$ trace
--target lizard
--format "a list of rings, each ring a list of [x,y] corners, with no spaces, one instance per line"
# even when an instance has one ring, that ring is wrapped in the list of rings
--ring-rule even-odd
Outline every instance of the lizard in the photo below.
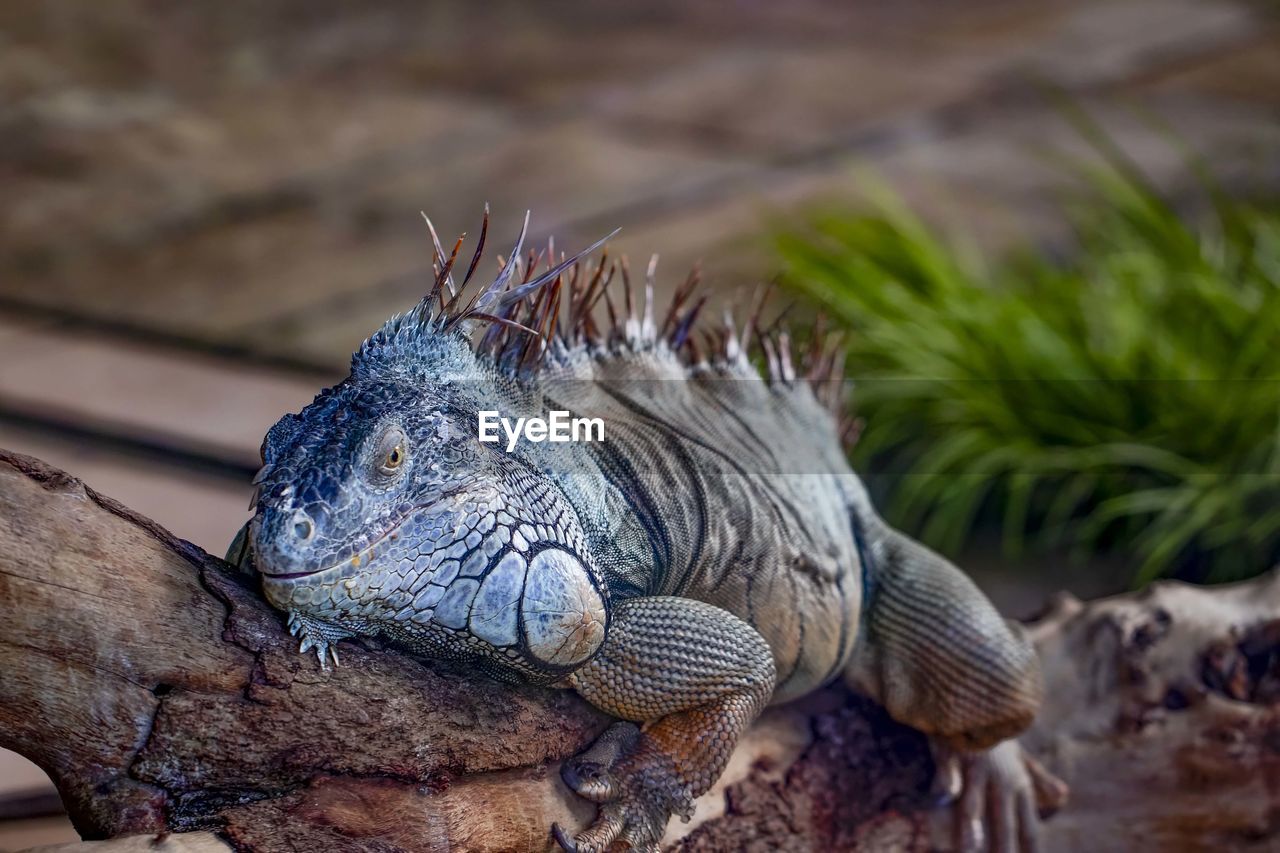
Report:
[[[232,544],[228,559],[259,575],[266,600],[286,614],[288,627],[325,667],[343,638],[380,637],[426,658],[452,660],[493,678],[571,689],[618,721],[561,770],[568,787],[599,806],[594,823],[575,834],[553,825],[553,838],[569,851],[656,850],[671,816],[689,817],[695,799],[716,783],[740,735],[768,704],[791,701],[841,678],[932,739],[938,759],[938,791],[961,798],[961,847],[1032,848],[1035,843],[1034,787],[1015,737],[1031,723],[1043,694],[1037,655],[1015,624],[1005,621],[969,578],[945,559],[883,522],[847,459],[840,423],[846,397],[839,342],[818,337],[800,358],[780,323],[761,330],[759,304],[741,330],[727,311],[723,327],[698,324],[707,297],[693,299],[696,271],[678,288],[660,324],[653,312],[653,263],[647,271],[641,307],[626,263],[588,259],[605,240],[571,257],[524,250],[529,219],[491,284],[472,285],[490,224],[487,205],[480,238],[464,275],[458,261],[462,237],[446,255],[429,220],[435,276],[427,294],[409,311],[392,317],[353,353],[349,376],[269,428],[248,522]],[[599,416],[606,427],[603,442],[480,442],[478,412],[528,415],[555,410]]]

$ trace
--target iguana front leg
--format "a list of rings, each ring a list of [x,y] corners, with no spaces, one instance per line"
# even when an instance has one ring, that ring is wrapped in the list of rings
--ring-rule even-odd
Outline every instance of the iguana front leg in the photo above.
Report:
[[[671,814],[690,816],[695,798],[709,789],[722,772],[740,735],[761,712],[772,693],[775,676],[772,654],[763,638],[751,626],[724,610],[689,598],[651,597],[625,600],[615,605],[607,639],[593,659],[569,677],[570,684],[593,705],[616,717],[642,724],[638,730],[625,722],[610,728],[592,748],[564,765],[564,780],[580,794],[602,804],[596,822],[570,842],[557,826],[556,837],[566,849],[595,853],[620,840],[637,850],[655,850]]]

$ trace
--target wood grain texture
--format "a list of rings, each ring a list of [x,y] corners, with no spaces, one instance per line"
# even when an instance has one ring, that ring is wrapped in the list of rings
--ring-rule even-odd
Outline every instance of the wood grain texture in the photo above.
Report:
[[[559,761],[586,745],[609,721],[570,692],[506,686],[369,644],[342,643],[343,667],[323,673],[311,655],[302,655],[247,577],[38,459],[0,451],[0,743],[31,758],[52,775],[81,834],[115,840],[97,850],[245,850],[549,850],[551,821],[584,826],[593,810],[570,795],[557,773]],[[1087,604],[1065,597],[1031,630],[1046,672],[1047,702],[1023,743],[1072,786],[1071,801],[1043,827],[1045,850],[1274,849],[1280,830],[1280,572],[1245,583],[1207,589],[1172,583]],[[945,812],[935,812],[932,842],[922,808],[932,768],[923,738],[868,702],[833,689],[765,713],[745,735],[717,787],[699,800],[692,823],[672,822],[663,846],[681,851],[945,849]]]
[[[609,721],[571,692],[508,686],[366,643],[341,644],[342,667],[321,672],[313,655],[300,655],[279,614],[262,601],[252,579],[69,476],[29,457],[0,451],[0,740],[49,771],[79,832],[88,839],[119,838],[122,849],[163,832],[174,850],[224,845],[251,850],[548,850],[551,821],[583,827],[594,808],[573,797],[559,779],[558,762],[588,743]],[[771,710],[748,735],[719,785],[701,801],[692,824],[673,823],[666,841],[689,850],[772,848],[802,840],[821,850],[857,837],[868,817],[881,827],[885,807],[912,808],[928,780],[929,761],[923,739],[842,692],[830,692],[806,706]],[[922,841],[917,817],[887,817],[898,836]]]
[[[1243,583],[1206,587],[1163,580],[1137,592],[1084,603],[1064,594],[1031,630],[1044,667],[1047,688],[1044,708],[1022,742],[1072,786],[1070,802],[1047,826],[1051,850],[1280,850],[1280,568],[1275,570]]]

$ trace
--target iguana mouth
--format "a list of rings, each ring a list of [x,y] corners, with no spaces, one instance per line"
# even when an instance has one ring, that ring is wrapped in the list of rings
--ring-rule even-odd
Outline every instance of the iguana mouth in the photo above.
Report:
[[[389,536],[400,528],[406,518],[414,514],[422,507],[413,509],[401,517],[376,539],[358,553],[328,566],[317,569],[280,574],[276,574],[265,571],[260,572],[267,578],[273,580],[294,580],[322,574],[350,562],[357,566],[366,562],[368,555]]]
[[[291,581],[315,576],[339,568],[348,563],[358,566],[367,562],[372,553],[388,538],[397,532],[408,518],[420,513],[430,511],[442,506],[461,493],[465,492],[465,488],[458,488],[445,493],[436,499],[427,503],[414,506],[398,517],[375,539],[357,553],[324,567],[289,573],[272,573],[259,568],[259,572],[267,579],[275,581]]]
[[[314,576],[330,570],[341,564],[334,564],[336,565],[314,570],[282,574],[272,574],[268,572],[261,572],[264,576],[272,580],[291,580]]]

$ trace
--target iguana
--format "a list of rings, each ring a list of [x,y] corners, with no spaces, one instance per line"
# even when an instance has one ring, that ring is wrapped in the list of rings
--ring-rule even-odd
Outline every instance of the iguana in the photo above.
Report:
[[[1041,677],[1032,647],[956,567],[881,521],[848,462],[837,430],[842,384],[838,345],[817,344],[795,360],[785,331],[750,320],[740,334],[731,318],[699,337],[696,322],[707,300],[691,298],[696,275],[680,287],[660,324],[653,316],[651,263],[640,309],[625,264],[583,260],[605,241],[569,258],[523,254],[528,216],[508,260],[488,287],[471,286],[488,230],[487,208],[480,239],[460,285],[453,275],[462,239],[447,256],[432,228],[437,274],[426,298],[370,336],[353,356],[349,376],[273,426],[264,439],[253,517],[232,548],[234,559],[260,573],[265,594],[324,667],[342,638],[376,635],[424,656],[459,661],[495,678],[570,688],[619,721],[561,770],[568,787],[600,806],[593,825],[573,837],[557,826],[554,837],[570,851],[655,850],[671,815],[686,816],[722,772],[738,738],[766,705],[795,699],[840,677],[880,702],[894,718],[929,734],[944,755],[964,757],[971,783],[964,794],[970,846],[983,844],[980,816],[995,814],[994,837],[1006,850],[1031,844],[1036,821],[1030,784],[1013,738],[1031,722],[1041,696]],[[559,410],[602,418],[605,440],[594,443],[481,443],[477,413],[488,410],[514,417]],[[752,336],[768,367],[766,379],[752,364]],[[939,764],[954,790],[958,763]],[[626,287],[621,301],[610,294],[614,278]],[[594,318],[602,302],[610,323]]]

